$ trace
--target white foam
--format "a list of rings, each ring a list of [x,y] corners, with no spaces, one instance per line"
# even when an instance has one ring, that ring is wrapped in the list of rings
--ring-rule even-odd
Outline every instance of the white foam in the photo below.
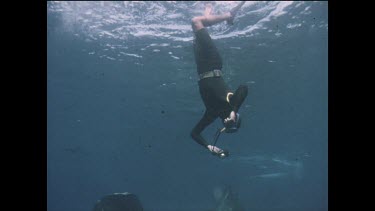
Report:
[[[172,14],[165,16],[170,19],[178,18],[182,17],[182,14]]]
[[[116,59],[112,57],[106,56],[106,58],[112,60],[116,60]]]
[[[308,6],[301,12],[299,13],[302,14],[307,15],[312,13],[310,9],[311,7],[312,6]]]
[[[106,35],[110,37],[117,37],[115,35],[107,31],[103,31],[99,33]]]
[[[226,35],[217,36],[213,37],[216,39],[225,38],[242,35],[250,33],[258,29],[265,29],[264,24],[267,22],[271,21],[271,18],[276,18],[280,16],[286,14],[285,9],[293,3],[292,1],[287,1],[283,2],[279,2],[274,10],[273,10],[265,17],[260,20],[255,24],[247,27],[241,31],[235,31],[231,33]],[[278,36],[282,35],[277,33],[274,35]]]
[[[121,54],[134,57],[141,58],[143,57],[141,55],[133,54],[123,53],[125,52],[120,52]]]
[[[171,40],[179,42],[190,42],[194,39],[190,23],[190,18],[197,14],[202,14],[203,4],[198,2],[194,3],[188,2],[162,2],[158,1],[140,2],[87,2],[81,1],[75,2],[71,1],[57,2],[53,1],[48,4],[47,11],[61,14],[63,27],[75,34],[78,30],[80,35],[86,36],[93,40],[113,39],[122,41],[133,38],[141,38],[147,36],[158,39]],[[296,8],[302,5],[311,5],[304,2],[281,1],[279,2],[246,2],[239,14],[236,21],[242,23],[233,27],[229,27],[224,23],[210,28],[210,34],[215,39],[223,39],[241,36],[251,37],[262,30],[269,30],[267,24],[282,16],[287,13],[290,6],[294,4]],[[215,4],[215,12],[219,13],[227,11],[238,3],[236,2],[223,2],[217,1]],[[311,6],[306,6],[302,12],[304,14],[311,13]],[[158,47],[166,47],[171,45],[169,43],[165,42],[156,46]],[[291,19],[299,19],[298,14],[295,14]],[[289,25],[290,28],[300,27],[298,25]],[[176,48],[182,46],[177,44]],[[128,42],[130,46],[132,42]],[[278,36],[282,34],[275,34]]]
[[[280,177],[285,176],[288,174],[284,172],[277,172],[275,173],[262,174],[253,176],[249,177],[251,178],[268,178],[272,179],[273,178],[278,178]]]
[[[318,28],[323,28],[324,27],[328,29],[328,24],[322,24],[318,26],[320,27]]]
[[[286,27],[289,29],[298,28],[296,27],[300,27],[303,25],[300,23],[293,23],[295,24],[289,23]]]
[[[300,7],[303,3],[304,5],[304,2],[302,1],[298,3],[297,3],[295,7],[296,8]]]

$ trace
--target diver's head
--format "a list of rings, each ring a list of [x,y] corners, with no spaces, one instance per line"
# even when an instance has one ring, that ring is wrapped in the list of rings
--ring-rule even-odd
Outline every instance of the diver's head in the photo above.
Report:
[[[239,113],[234,114],[236,115],[235,120],[233,120],[233,119],[222,123],[224,123],[223,133],[224,132],[229,133],[232,133],[237,132],[241,125],[241,119]]]

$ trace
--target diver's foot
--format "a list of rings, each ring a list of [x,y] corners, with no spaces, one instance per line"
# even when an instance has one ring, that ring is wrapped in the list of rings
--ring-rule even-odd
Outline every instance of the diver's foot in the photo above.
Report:
[[[206,3],[205,6],[204,16],[209,16],[211,14],[212,10],[212,4],[210,3]]]
[[[209,145],[207,147],[212,154],[217,156],[221,158],[227,157],[229,155],[228,151],[220,149],[220,148],[215,146]]]
[[[227,24],[229,25],[233,25],[234,23],[234,19],[236,15],[239,10],[243,5],[244,3],[245,5],[246,1],[242,1],[242,2],[238,4],[238,5],[231,9],[229,13],[230,13],[230,18],[226,20]]]

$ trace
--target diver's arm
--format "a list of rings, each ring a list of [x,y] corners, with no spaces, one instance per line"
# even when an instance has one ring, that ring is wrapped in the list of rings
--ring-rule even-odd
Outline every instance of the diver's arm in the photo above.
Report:
[[[201,132],[210,124],[216,119],[215,117],[211,115],[206,111],[203,117],[202,118],[192,130],[191,133],[191,137],[199,144],[203,146],[208,149],[209,144],[207,142],[201,135]]]

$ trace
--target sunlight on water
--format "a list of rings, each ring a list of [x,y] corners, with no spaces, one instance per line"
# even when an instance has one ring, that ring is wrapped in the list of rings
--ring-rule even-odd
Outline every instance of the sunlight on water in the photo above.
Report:
[[[81,1],[74,2],[66,1],[52,1],[47,3],[47,11],[60,19],[63,31],[72,34],[88,43],[94,41],[99,43],[105,52],[96,52],[89,49],[90,54],[106,59],[122,61],[122,58],[117,59],[118,55],[142,58],[139,52],[122,52],[129,47],[143,51],[155,47],[153,43],[137,42],[143,39],[154,40],[164,40],[169,46],[172,41],[174,49],[184,43],[190,43],[193,39],[190,21],[192,17],[202,15],[205,6],[203,2],[149,1],[151,2],[141,1],[110,2],[104,1],[89,2]],[[222,23],[210,27],[211,38],[218,40],[231,38],[271,36],[275,39],[285,36],[284,30],[297,30],[308,23],[312,29],[319,27],[329,28],[325,20],[317,25],[304,22],[305,16],[310,15],[312,5],[319,5],[323,2],[308,2],[277,1],[273,2],[246,2],[236,18],[236,24],[232,27]],[[221,14],[227,12],[239,2],[231,1],[217,1],[213,3],[213,14]],[[289,16],[289,23],[282,28],[274,28],[274,22],[285,16]],[[162,49],[152,49],[151,52],[158,53]],[[181,59],[176,55],[171,55],[171,59]],[[107,54],[107,52],[113,52],[112,56]]]
[[[77,31],[92,39],[96,39],[104,37],[114,39],[125,40],[131,38],[139,38],[143,36],[155,36],[161,39],[168,39],[176,41],[192,41],[192,36],[190,22],[191,18],[197,15],[201,15],[204,8],[204,4],[200,2],[129,2],[66,2],[54,1],[48,3],[48,11],[60,14],[66,30]],[[224,23],[213,27],[213,37],[216,39],[250,35],[254,32],[262,29],[267,30],[267,23],[271,21],[287,14],[292,10],[298,10],[295,20],[306,14],[310,11],[312,3],[284,1],[280,2],[246,2],[236,20],[240,25],[229,29]],[[225,2],[218,1],[213,3],[214,7],[214,14],[226,13],[236,2],[233,1]],[[302,23],[292,21],[289,26],[295,26]]]

